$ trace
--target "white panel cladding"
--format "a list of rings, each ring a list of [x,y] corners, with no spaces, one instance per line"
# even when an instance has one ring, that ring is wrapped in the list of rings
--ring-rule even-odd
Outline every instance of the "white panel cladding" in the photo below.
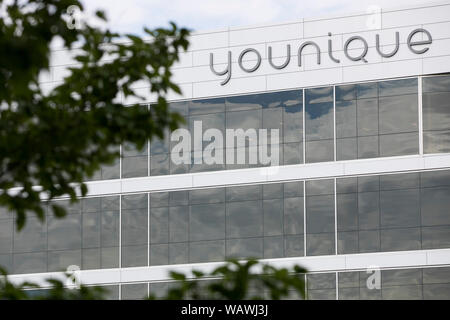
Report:
[[[259,27],[248,28],[238,29],[230,28],[230,41],[229,46],[239,45],[244,45],[260,43],[264,43],[276,41],[294,39],[298,39],[303,37],[303,23],[298,21],[297,23]]]
[[[450,38],[450,21],[446,21],[446,22],[433,23],[429,24],[424,24],[423,27],[431,33],[433,37],[433,39],[445,39]],[[450,19],[446,19],[449,20],[450,20]]]
[[[271,182],[280,182],[294,180],[331,178],[335,177],[339,178],[358,175],[381,174],[450,168],[450,154],[438,154],[434,155],[422,155],[391,157],[353,160],[280,166],[281,167],[268,167],[193,173],[173,175],[156,176],[87,182],[89,196],[112,194],[146,192],[153,191],[164,191],[227,186],[245,184],[251,184]]]
[[[425,58],[423,61],[423,74],[430,74],[443,72],[443,66],[449,66],[450,64],[450,55],[446,55],[448,56],[444,56]]]
[[[190,48],[189,46],[190,51],[209,49],[225,47],[229,46],[229,36],[228,29],[224,29],[217,32],[203,33],[195,33],[189,38],[190,44]]]
[[[344,67],[342,71],[343,73],[343,82],[351,82],[366,81],[375,79],[379,79],[399,77],[400,75],[409,76],[420,75],[422,72],[422,60],[418,59],[412,59],[410,60],[404,60],[392,62],[386,62],[375,64],[368,63],[363,65],[359,65]],[[448,70],[450,73],[450,66]]]
[[[192,67],[193,57],[193,52],[191,51],[187,51],[185,52],[180,52],[179,57],[179,61],[174,64],[173,69],[181,68]]]
[[[363,14],[357,15],[335,18],[327,19],[304,19],[304,38],[316,37],[321,36],[326,36],[330,31],[334,34],[356,33],[362,31],[372,30],[376,28],[368,28],[368,23],[372,16],[369,14]]]
[[[389,28],[403,26],[408,26],[416,24],[423,24],[439,22],[448,21],[450,16],[450,4],[442,4],[440,5],[433,5],[426,7],[414,8],[401,10],[397,10],[387,11],[382,13],[382,24],[383,28]]]
[[[306,71],[302,72],[300,71],[288,73],[279,73],[267,76],[267,90],[281,90],[285,89],[294,88],[316,86],[320,86],[331,85],[337,83],[341,83],[343,79],[342,76],[342,68],[331,68],[329,69],[323,69]]]
[[[264,259],[260,260],[278,268],[291,268],[296,265],[304,266],[309,272],[348,271],[363,271],[375,267],[383,269],[433,267],[450,265],[450,249],[433,249],[429,250],[420,250],[389,252],[364,253],[339,255],[302,257],[290,258]],[[222,262],[187,264],[141,267],[108,269],[86,270],[78,271],[76,275],[78,280],[85,285],[98,285],[153,281],[171,280],[169,276],[170,271],[184,273],[190,279],[192,270],[197,270],[208,273],[217,267],[222,265]],[[27,274],[7,276],[12,283],[20,283],[27,280],[36,283],[44,287],[49,285],[44,280],[49,278],[65,280],[63,273],[59,272]]]
[[[250,93],[292,88],[318,86],[390,78],[413,76],[423,74],[450,72],[450,0],[440,4],[422,5],[417,7],[396,9],[383,9],[379,19],[380,24],[370,23],[374,16],[364,12],[343,16],[308,19],[279,24],[224,28],[219,30],[195,33],[190,37],[191,45],[188,52],[181,53],[180,62],[173,67],[174,79],[183,88],[183,95],[169,94],[168,99],[175,100]],[[52,52],[51,73],[42,79],[43,84],[61,80],[67,73],[66,67],[74,64],[73,55],[79,51],[68,52],[60,49]],[[433,42],[425,54],[413,54],[406,45],[408,35],[416,28],[424,28],[430,32],[433,38]],[[343,51],[344,43],[350,36],[362,36],[368,44],[367,62],[348,60]],[[247,48],[253,48],[258,51],[262,59],[260,67],[254,72],[248,73],[241,70],[237,63],[240,53]],[[213,74],[209,67],[210,53],[214,53],[215,70],[223,70],[226,66],[228,51],[232,51],[232,79],[225,85],[220,84],[225,77]],[[399,32],[400,48],[394,56],[389,58],[381,58],[375,48],[375,35],[379,34],[383,52],[388,52],[393,48],[395,41],[395,32]],[[272,47],[275,64],[280,64],[285,61],[287,44],[291,44],[291,59],[289,65],[281,70],[273,69],[268,62],[268,46]],[[307,41],[314,41],[321,49],[321,64],[317,64],[314,48],[307,46],[303,51],[301,68],[298,64],[298,50],[300,45]],[[356,56],[362,49],[362,41],[355,40],[349,46],[349,53]],[[256,62],[256,56],[250,52],[244,56],[244,65],[249,66]],[[333,56],[340,59],[340,63],[333,62],[328,55],[328,39],[332,40]],[[147,103],[155,101],[155,96],[145,93]],[[423,39],[423,34],[419,32],[414,39],[419,40]],[[133,103],[138,101],[127,99],[124,103]],[[53,86],[45,85],[47,90]]]
[[[221,86],[220,83],[222,80],[199,82],[193,84],[193,97],[196,98],[213,96],[222,95],[227,95],[238,94],[242,92],[242,88],[245,88],[246,92],[260,92],[266,90],[266,76],[248,76],[250,77],[233,79],[235,81],[231,81],[225,86]]]
[[[232,62],[238,62],[239,54],[244,50],[250,46],[248,44],[243,46],[232,46],[216,49],[212,49],[200,50],[192,52],[193,56],[193,66],[209,66],[210,53],[213,53],[214,61],[214,65],[218,65],[220,64],[227,63],[228,56],[228,51],[232,51]],[[263,41],[263,43],[252,44],[251,48],[257,49],[260,54],[262,59],[267,59],[266,49],[266,45]],[[249,54],[245,56],[243,60],[255,60],[255,58]],[[220,70],[219,66],[216,70]]]

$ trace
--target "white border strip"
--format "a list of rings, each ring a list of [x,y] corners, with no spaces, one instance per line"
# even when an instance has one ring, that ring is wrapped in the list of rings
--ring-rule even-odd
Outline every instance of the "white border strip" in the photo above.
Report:
[[[87,182],[88,190],[88,196],[97,196],[115,194],[180,190],[250,184],[280,182],[294,180],[332,178],[336,178],[360,175],[387,174],[392,173],[450,168],[450,153],[445,154],[421,155],[352,160],[344,161],[291,165],[276,167],[270,167],[230,170],[173,175],[97,181]]]
[[[367,253],[340,255],[317,256],[273,259],[262,259],[261,261],[272,265],[279,268],[291,268],[295,265],[300,265],[306,268],[310,272],[327,272],[360,271],[365,270],[370,267],[376,266],[382,269],[391,268],[412,268],[442,266],[450,265],[450,249],[434,249],[432,250],[422,250],[389,252]],[[78,272],[78,278],[84,285],[98,285],[141,282],[147,282],[170,281],[169,271],[174,271],[183,273],[189,275],[193,269],[202,271],[207,273],[224,263],[222,262],[214,262],[212,263],[206,263],[142,267],[107,269],[83,270]],[[59,272],[54,272],[50,273],[26,274],[8,276],[9,280],[14,283],[20,283],[24,281],[30,281],[38,284],[44,287],[49,285],[44,280],[50,278],[65,279],[63,273]]]

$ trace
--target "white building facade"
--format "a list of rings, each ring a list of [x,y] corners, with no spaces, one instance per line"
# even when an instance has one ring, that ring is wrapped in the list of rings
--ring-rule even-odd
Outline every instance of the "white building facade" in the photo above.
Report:
[[[51,276],[59,277],[68,266],[80,266],[77,276],[84,284],[109,286],[113,298],[138,298],[150,293],[162,293],[168,285],[168,271],[212,270],[228,257],[253,257],[280,267],[299,265],[307,268],[308,295],[312,299],[450,299],[450,2],[417,7],[357,13],[330,18],[306,19],[282,24],[232,28],[192,34],[190,50],[182,54],[180,63],[173,68],[174,80],[182,88],[183,96],[170,95],[171,108],[186,117],[185,127],[192,135],[183,163],[174,163],[174,148],[180,141],[169,134],[163,141],[151,141],[143,151],[121,146],[121,158],[116,165],[103,168],[89,185],[89,196],[69,208],[69,215],[60,221],[49,216],[44,225],[30,218],[23,233],[16,233],[13,219],[0,213],[0,265],[6,266],[15,281],[40,281]],[[205,162],[205,150],[218,137],[204,136],[208,129],[227,138],[226,129],[267,129],[272,138],[274,128],[278,134],[277,140],[268,140],[267,152],[277,155],[270,164],[261,162],[262,135],[247,136],[243,145],[230,147],[226,143],[214,150],[215,161]],[[51,88],[61,80],[71,62],[68,52],[55,50],[51,72],[43,85]],[[366,279],[380,270],[381,287],[368,288]],[[148,108],[154,100],[143,86],[138,91],[148,97]],[[250,163],[252,145],[258,150],[256,163]],[[195,136],[194,123],[201,123],[200,138]],[[237,163],[238,154],[247,156],[244,163]],[[234,161],[225,156],[232,151]]]

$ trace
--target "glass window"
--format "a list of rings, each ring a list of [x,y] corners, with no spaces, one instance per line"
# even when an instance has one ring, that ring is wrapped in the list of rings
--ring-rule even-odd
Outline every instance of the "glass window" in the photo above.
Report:
[[[284,142],[298,142],[303,140],[303,109],[302,92],[301,90],[289,93],[284,93],[286,97],[285,103],[283,107],[283,136]]]
[[[355,137],[357,135],[356,114],[356,100],[351,101],[336,101],[336,137],[339,138]]]
[[[229,202],[233,201],[252,200],[256,200],[261,199],[261,192],[262,190],[261,185],[255,185],[253,186],[248,186],[236,187],[238,186],[230,187],[226,188],[226,201]]]
[[[263,258],[263,238],[250,238],[248,239],[230,239],[226,241],[226,256],[236,258]]]
[[[148,284],[146,283],[140,283],[136,284],[122,284],[121,287],[121,299],[124,300],[140,300],[145,298],[148,294]]]
[[[170,221],[169,224],[169,242],[181,242],[188,241],[188,236],[189,224],[188,226],[189,218],[189,206],[180,206],[178,207],[170,207],[169,212],[169,217]]]
[[[306,141],[311,141],[329,139],[333,139],[334,134],[333,115],[333,102],[326,102],[320,103],[306,104],[306,121],[305,125],[306,135]]]
[[[91,213],[82,215],[82,248],[88,248],[99,247],[101,239],[101,213]]]
[[[119,247],[109,247],[107,248],[101,248],[101,267],[104,268],[118,268],[119,266]]]
[[[150,248],[150,265],[167,265],[169,262],[169,248],[168,244],[159,244],[155,245],[151,245]]]
[[[411,250],[417,250],[421,248],[421,235],[420,228],[400,228],[398,229],[381,229],[380,233],[381,245],[381,251],[388,251]]]
[[[392,80],[379,82],[379,97],[388,96],[399,95],[412,94],[417,93],[418,87],[417,78],[409,78],[411,79]]]
[[[113,164],[109,165],[105,165],[101,166],[101,179],[104,180],[115,179],[119,179],[120,177],[120,159],[116,159]]]
[[[304,256],[304,236],[302,235],[289,235],[285,236],[284,256],[287,257],[299,257]]]
[[[437,76],[427,77],[423,78],[423,92],[446,92],[450,91],[450,76],[446,75],[447,76]]]
[[[190,102],[189,103],[189,115],[204,114],[223,112],[225,111],[225,99],[223,98],[214,98],[216,99],[212,99],[194,100]]]
[[[421,213],[422,225],[427,226],[431,226],[450,225],[450,216],[448,210],[450,207],[450,187],[435,187],[433,188],[423,188],[420,195],[421,205]]]
[[[137,209],[146,209],[148,206],[148,196],[145,192],[141,194],[127,195],[123,195],[122,198],[122,210]]]
[[[307,233],[313,233],[334,232],[334,197],[330,195],[326,196],[311,196],[307,197],[306,201],[307,223]]]
[[[253,237],[258,236],[262,236],[263,230],[262,201],[243,201],[241,202],[227,203],[226,210],[226,232],[227,238]]]
[[[405,190],[399,190],[381,191],[380,196],[381,220],[381,227],[415,227],[420,225],[420,216],[419,189],[407,189]]]
[[[306,152],[306,162],[309,163],[329,161],[333,161],[334,157],[334,140],[320,140],[318,141],[312,141],[306,142],[305,150]]]
[[[384,175],[380,176],[380,189],[383,190],[406,189],[405,188],[419,188],[419,173],[408,173],[406,174],[400,174]]]
[[[417,132],[413,133],[407,133],[387,135],[380,135],[380,156],[392,156],[414,154],[418,154],[419,150],[418,141],[418,133]]]
[[[119,210],[115,211],[107,211],[102,213],[101,226],[101,246],[105,247],[118,246],[119,244]]]
[[[218,241],[208,241],[194,242],[190,242],[189,247],[189,262],[193,263],[198,262],[205,262],[224,261],[225,257],[225,240],[220,240]]]
[[[376,82],[371,82],[367,83],[361,83],[356,85],[357,89],[357,98],[360,99],[377,97],[378,95],[378,83]]]
[[[369,98],[367,99],[363,99],[357,100],[357,122],[358,136],[367,136],[378,135],[379,131],[378,106],[378,98]]]
[[[336,273],[321,273],[319,274],[306,274],[307,284],[307,289],[308,299],[315,300],[336,300]]]
[[[277,129],[279,134],[279,141],[275,142],[277,143],[282,143],[283,141],[283,113],[281,108],[270,108],[266,109],[262,109],[262,128],[267,129],[268,129],[268,137],[269,137],[270,137],[271,130],[269,129]],[[271,143],[271,140],[268,138],[268,142]],[[261,144],[261,140],[259,140],[259,144]]]
[[[194,125],[200,125],[203,133],[209,129],[218,129],[222,134],[225,138],[225,113],[217,113],[215,114],[208,114],[196,116],[189,117],[189,129],[192,135],[194,134]],[[202,150],[212,142],[210,141],[204,141],[196,149],[194,141],[195,137],[192,136],[191,143],[192,150]]]
[[[63,251],[52,251],[48,252],[48,266],[47,271],[50,272],[62,271],[66,271],[68,267],[72,265],[81,266],[82,262],[81,255],[81,250],[67,250]]]
[[[380,178],[376,175],[372,176],[361,176],[357,178],[358,180],[358,192],[371,191],[378,191],[379,189]]]
[[[428,249],[449,248],[450,246],[450,226],[446,225],[446,226],[422,227],[422,249]]]
[[[380,97],[379,102],[379,126],[380,134],[388,134],[406,132],[414,132],[418,130],[418,102],[417,93],[412,95],[385,97]]]
[[[348,194],[339,194],[337,197],[337,227],[339,231],[350,231],[358,229],[358,198],[356,193],[350,193]]]
[[[322,87],[318,88],[306,89],[305,94],[305,102],[306,104],[310,104],[328,102],[332,102],[333,100],[333,87]]]
[[[188,263],[189,261],[189,245],[186,241],[185,243],[170,243],[169,246],[169,264],[181,264]]]
[[[133,210],[122,210],[122,245],[138,245],[147,243],[148,233],[148,221],[147,223],[148,214],[146,209],[137,209]]]
[[[136,145],[133,143],[124,143],[122,146],[122,156],[125,157],[141,156],[145,156],[148,155],[148,143],[145,143],[142,147],[141,149],[138,149]]]
[[[341,193],[352,193],[357,192],[357,178],[340,178],[336,179],[336,191],[338,194]]]
[[[54,250],[77,249],[81,248],[81,215],[75,214],[73,215],[68,215],[62,219],[58,218],[50,217],[48,223],[48,250]]]
[[[301,143],[284,143],[286,144],[282,145],[283,151],[282,161],[280,161],[280,164],[288,165],[293,164],[298,164],[303,163],[303,144]]]
[[[100,212],[102,208],[102,198],[100,197],[90,197],[92,198],[87,198],[80,200],[81,202],[82,208],[82,212],[85,213]]]
[[[283,237],[281,236],[276,236],[272,237],[264,237],[264,257],[265,259],[270,258],[280,258],[285,256],[284,253]]]
[[[172,112],[176,112],[184,117],[188,115],[188,109],[189,101],[183,101],[179,102],[173,102],[169,103],[169,110]]]
[[[150,212],[150,243],[154,244],[159,243],[168,243],[169,235],[169,207],[161,207],[159,208],[152,208]]]
[[[358,232],[358,238],[359,252],[376,252],[381,250],[380,234],[380,230],[362,230]]]
[[[424,153],[435,153],[450,152],[450,132],[449,128],[450,120],[450,104],[449,106],[450,91],[449,76],[436,76],[423,78],[423,131]]]
[[[263,108],[263,104],[268,105],[264,98],[266,97],[270,97],[270,95],[260,94],[256,94],[256,95],[234,96],[226,98],[226,111],[228,112],[232,111],[251,110],[260,110]]]
[[[147,266],[148,245],[139,245],[127,246],[123,245],[121,251],[122,263],[121,267],[130,267]]]
[[[284,234],[304,234],[304,204],[303,197],[296,197],[294,198],[284,198]]]
[[[450,129],[445,131],[424,131],[423,136],[424,149],[424,153],[446,153],[450,152]]]
[[[346,85],[336,86],[336,99],[337,101],[350,100],[356,100],[357,86],[352,84],[353,85]]]
[[[306,195],[308,196],[321,195],[325,195],[334,194],[334,181],[330,179],[326,179],[328,180],[315,180],[307,181],[306,186],[307,184]]]
[[[13,219],[9,219],[7,220],[6,219],[0,221],[0,254],[8,254],[12,253],[13,245],[13,228],[15,227]]]
[[[358,192],[358,221],[360,229],[365,230],[375,229],[379,228],[380,222],[380,196],[379,192]]]
[[[225,200],[225,188],[212,188],[208,189],[194,190],[189,191],[190,204],[214,203],[224,202]]]
[[[283,199],[273,199],[269,200],[263,200],[263,209],[264,215],[263,219],[264,225],[264,236],[274,236],[283,234]]]
[[[306,251],[307,249],[306,256],[326,255],[335,254],[335,238],[334,233],[326,233],[312,234],[308,234],[307,230],[306,241],[306,246],[307,244]]]
[[[101,206],[102,210],[108,211],[109,210],[119,210],[119,196],[107,196],[99,198],[101,199]]]
[[[421,172],[420,175],[421,183],[421,187],[424,188],[429,187],[450,186],[450,170],[437,170],[435,171]]]
[[[17,274],[47,272],[47,252],[30,252],[28,253],[18,253],[13,255],[13,273]]]
[[[169,154],[157,154],[159,155],[155,155],[151,156],[150,163],[150,169],[151,167],[150,175],[153,176],[161,175],[165,175],[169,174]]]
[[[148,175],[148,156],[137,156],[133,157],[127,157],[122,159],[122,178],[128,178],[146,176]]]
[[[334,195],[327,195],[327,193],[334,193],[334,184],[333,180],[318,180],[314,181],[306,181],[306,213],[307,255],[331,254],[335,252],[334,229],[335,216]]]
[[[276,184],[263,184],[263,198],[266,199],[276,199],[283,198],[283,184],[279,183],[274,183]]]
[[[334,126],[333,87],[326,87],[322,88],[305,89],[305,100],[306,104],[305,109],[305,134],[306,144],[305,148],[306,152],[306,162],[311,162],[330,161],[334,160]]]
[[[203,205],[194,205],[190,206],[190,224],[189,237],[190,241],[225,239],[225,206],[222,204],[205,204]]]
[[[168,206],[169,204],[169,193],[167,192],[157,192],[153,193],[150,193],[150,205],[152,208],[155,207],[161,207]]]
[[[359,252],[358,241],[358,232],[354,231],[348,232],[347,231],[343,232],[342,231],[338,233],[337,246],[338,254],[342,254],[357,253]]]
[[[169,193],[169,205],[172,206],[177,206],[188,205],[189,203],[189,196],[188,191],[175,191]]]
[[[284,183],[284,196],[285,198],[296,197],[303,197],[303,181],[297,181],[293,182],[290,182]]]
[[[100,269],[101,267],[101,261],[100,248],[90,248],[88,249],[83,249],[81,253],[81,257],[82,263],[81,265],[82,269]]]
[[[169,153],[169,132],[167,128],[163,133],[163,138],[154,137],[151,141],[150,144],[150,152],[151,156],[159,154],[164,154]]]

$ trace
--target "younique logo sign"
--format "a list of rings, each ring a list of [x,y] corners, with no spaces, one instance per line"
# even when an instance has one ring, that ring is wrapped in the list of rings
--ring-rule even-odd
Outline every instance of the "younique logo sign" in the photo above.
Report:
[[[365,59],[369,49],[368,43],[365,38],[357,35],[349,37],[345,42],[343,49],[344,57],[337,56],[333,51],[333,42],[331,38],[332,34],[329,32],[328,46],[327,51],[329,60],[337,64],[341,63],[341,59],[345,58],[351,61],[358,61],[369,62]],[[406,40],[406,44],[409,50],[415,54],[422,54],[430,49],[426,45],[432,44],[432,36],[428,30],[421,28],[417,28],[410,32]],[[262,62],[262,58],[260,52],[253,48],[246,48],[240,54],[238,58],[238,65],[244,72],[251,73],[257,71]],[[211,71],[218,76],[224,76],[224,80],[220,83],[225,86],[230,80],[232,76],[232,52],[228,51],[226,68],[218,71],[214,65],[214,54],[210,52],[210,59],[209,63]],[[375,48],[377,52],[381,57],[388,58],[395,56],[399,50],[401,42],[399,32],[395,32],[395,46],[389,51],[383,51],[379,33],[375,35]],[[316,64],[321,65],[321,57],[322,49],[315,41],[305,41],[296,48],[297,62],[300,68],[302,65],[302,56],[303,50],[307,47],[313,47],[316,55]],[[284,63],[277,64],[273,61],[272,46],[268,46],[268,62],[273,69],[281,70],[288,66],[291,60],[291,44],[286,44],[286,57]],[[249,54],[253,54],[256,58],[252,67],[244,66],[243,61],[244,57]],[[349,44],[359,42],[361,48],[358,53],[349,50]],[[421,33],[424,39],[418,41]]]

